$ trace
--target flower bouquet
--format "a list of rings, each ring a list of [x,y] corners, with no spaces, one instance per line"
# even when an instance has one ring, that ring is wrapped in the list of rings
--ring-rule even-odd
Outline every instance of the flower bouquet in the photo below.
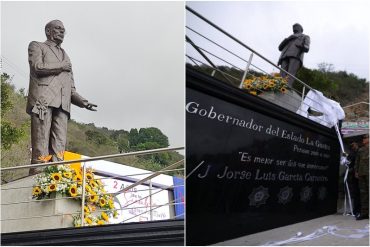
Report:
[[[74,169],[67,165],[59,165],[57,166],[49,166],[44,168],[43,173],[35,176],[35,184],[33,187],[32,197],[37,200],[51,198],[52,195],[61,194],[63,197],[70,198],[77,200],[81,203],[82,191],[83,187],[82,170]],[[103,225],[109,223],[109,216],[117,217],[118,213],[114,206],[113,196],[105,191],[104,186],[100,179],[95,178],[92,169],[88,168],[87,167],[85,177],[85,194],[84,217],[85,225]],[[77,227],[81,226],[81,214],[73,216],[73,225]]]
[[[255,77],[251,79],[246,79],[243,84],[243,88],[249,93],[254,95],[258,95],[264,92],[275,92],[286,93],[287,91],[287,80],[286,78],[282,78],[279,74],[273,74],[272,76],[268,77],[267,76]]]

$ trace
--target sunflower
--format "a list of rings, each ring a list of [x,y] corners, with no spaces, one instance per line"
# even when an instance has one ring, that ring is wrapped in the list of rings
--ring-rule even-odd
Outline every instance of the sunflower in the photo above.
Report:
[[[88,206],[84,206],[84,212],[86,215],[90,214],[90,210]]]
[[[101,181],[101,179],[97,179],[95,182],[100,186],[104,185],[103,184]]]
[[[90,225],[91,225],[93,221],[92,220],[90,217],[86,217],[88,218],[85,218],[85,222]]]
[[[69,192],[72,197],[76,197],[77,195],[77,186],[76,185],[72,185],[69,190]]]
[[[92,202],[94,202],[98,201],[98,196],[95,194],[93,194],[89,196],[89,200]]]
[[[106,223],[102,220],[98,220],[97,225],[104,225]]]
[[[101,215],[104,220],[108,222],[109,220],[109,216],[104,212],[103,211]]]
[[[51,192],[56,191],[56,185],[54,184],[50,184],[48,187],[48,191]]]
[[[64,177],[69,179],[72,178],[72,173],[70,172],[64,172],[63,175]]]
[[[288,90],[284,87],[283,86],[280,90],[281,93],[286,93],[287,91]]]
[[[98,187],[98,184],[92,180],[89,182],[89,183],[92,188],[94,188]]]
[[[38,196],[38,195],[42,193],[42,189],[41,191],[40,187],[36,186],[38,187],[34,187],[33,190],[32,195]]]
[[[103,198],[102,197],[99,201],[100,207],[102,207],[106,205],[106,200]]]
[[[89,180],[93,179],[94,177],[92,173],[86,173],[86,178]]]
[[[82,184],[82,176],[80,174],[76,174],[73,179],[73,180],[78,182],[78,184]]]
[[[111,209],[115,208],[114,203],[112,200],[109,200],[108,203],[110,209]]]
[[[61,179],[61,175],[58,173],[53,173],[51,176],[51,177],[54,181],[59,182]]]
[[[86,192],[90,192],[91,194],[92,190],[90,186],[86,184],[85,187]]]
[[[253,95],[257,95],[257,91],[250,91],[249,93]]]
[[[245,89],[249,89],[248,90],[252,88],[252,85],[248,84],[246,86],[245,84]]]

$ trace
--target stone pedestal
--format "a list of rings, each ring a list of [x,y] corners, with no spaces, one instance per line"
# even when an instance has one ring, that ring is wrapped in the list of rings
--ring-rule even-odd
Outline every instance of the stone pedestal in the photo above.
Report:
[[[302,100],[301,96],[297,93],[295,91],[289,90],[285,93],[284,93],[276,92],[278,93],[270,92],[265,92],[259,95],[259,97],[278,105],[293,112],[296,112],[299,108],[301,104]]]
[[[72,213],[76,213],[81,212],[81,202],[71,198],[65,199],[59,195],[51,199],[55,200],[39,201],[32,198],[32,187],[34,182],[33,175],[25,178],[2,185],[1,196],[1,233],[36,230],[73,227],[73,222]]]

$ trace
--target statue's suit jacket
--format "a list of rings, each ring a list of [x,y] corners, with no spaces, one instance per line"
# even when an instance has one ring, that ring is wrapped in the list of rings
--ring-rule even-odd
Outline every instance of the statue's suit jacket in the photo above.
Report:
[[[306,35],[302,34],[297,34],[299,35],[294,35],[295,37],[291,39],[289,37],[283,40],[279,46],[279,51],[281,51],[281,54],[277,65],[281,65],[282,60],[286,58],[293,57],[299,59],[302,66],[303,62],[304,52],[308,52],[309,51],[310,41],[310,37]]]
[[[84,107],[83,102],[87,101],[77,93],[75,87],[72,72],[62,71],[62,61],[66,61],[71,62],[66,52],[61,48],[61,52],[58,52],[58,48],[51,41],[41,42],[32,41],[29,45],[28,50],[30,70],[30,78],[28,98],[26,110],[27,114],[31,114],[34,107],[41,99],[49,98],[46,106],[49,107],[62,108],[65,112],[70,113],[71,103],[72,103],[80,107]],[[51,90],[54,93],[50,95]]]

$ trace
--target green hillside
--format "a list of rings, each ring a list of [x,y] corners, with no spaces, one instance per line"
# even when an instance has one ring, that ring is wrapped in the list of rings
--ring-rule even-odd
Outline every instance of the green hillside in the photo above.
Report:
[[[168,138],[156,127],[126,130],[111,130],[105,127],[96,127],[93,123],[85,124],[70,120],[68,127],[67,145],[66,150],[92,157],[101,155],[105,155],[167,147],[169,146]],[[10,80],[9,75],[1,74],[1,106],[2,110],[1,115],[2,138],[1,147],[1,167],[7,167],[30,164],[31,154],[30,150],[31,146],[30,133],[30,116],[25,112],[26,104],[26,98],[23,90],[16,91]],[[165,153],[141,156],[131,156],[111,159],[111,161],[153,171],[159,170],[184,158],[183,155],[173,151]],[[4,183],[28,175],[28,168],[10,172],[3,172],[1,182]],[[183,174],[182,170],[166,174],[172,175]]]

